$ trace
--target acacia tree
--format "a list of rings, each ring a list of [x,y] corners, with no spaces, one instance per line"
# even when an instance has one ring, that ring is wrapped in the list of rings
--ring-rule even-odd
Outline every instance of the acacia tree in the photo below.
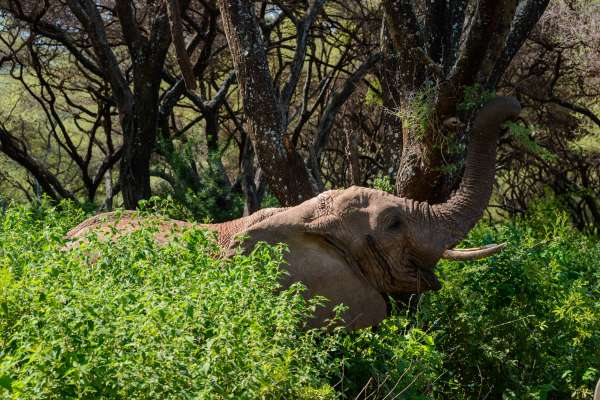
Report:
[[[171,39],[165,3],[145,5],[143,11],[136,2],[116,0],[113,8],[106,4],[89,0],[68,0],[64,2],[43,3],[14,0],[9,0],[2,3],[3,8],[17,19],[26,23],[31,31],[61,43],[87,71],[107,81],[111,89],[111,98],[118,111],[123,138],[123,149],[120,167],[120,181],[125,208],[135,208],[139,200],[150,197],[150,157],[155,147],[161,74]],[[128,52],[128,63],[132,71],[122,68],[123,52],[118,51],[114,44],[115,36],[124,42]]]
[[[218,11],[211,2],[195,2],[193,11],[189,9],[190,2],[186,0],[173,0],[148,4],[128,1],[115,1],[97,2],[85,0],[73,0],[41,3],[24,0],[7,0],[0,3],[7,16],[19,22],[25,31],[46,38],[51,43],[70,53],[81,74],[91,81],[103,81],[110,90],[105,100],[117,111],[118,119],[115,125],[122,137],[119,154],[121,158],[119,178],[124,207],[135,208],[139,200],[150,197],[151,156],[157,149],[158,134],[173,154],[177,152],[171,141],[182,137],[182,133],[204,120],[211,154],[218,153],[218,115],[234,77],[228,78],[214,91],[200,87],[201,93],[194,92],[197,80],[216,78],[214,72],[206,76],[205,72],[222,50],[212,48],[218,33],[217,25]],[[174,109],[185,98],[188,108],[190,103],[202,115],[181,129],[175,126]],[[173,63],[167,63],[168,52],[173,37],[179,68],[173,68]],[[226,176],[217,156],[210,156],[221,176]],[[199,47],[198,55],[192,64],[189,57]],[[186,45],[184,35],[189,38]],[[226,70],[225,75],[232,75]]]
[[[352,164],[351,182],[363,183],[359,169],[363,159],[375,166],[365,176],[376,170],[396,171],[396,190],[403,195],[432,202],[443,201],[458,182],[472,116],[486,91],[491,91],[548,3],[538,0],[495,2],[489,0],[423,1],[387,0],[381,4],[359,1],[313,0],[309,2],[192,1],[174,0],[155,2],[146,7],[135,1],[106,1],[74,0],[39,3],[26,0],[4,0],[0,5],[29,29],[54,41],[69,51],[84,75],[106,82],[110,90],[109,102],[118,112],[123,144],[120,179],[125,206],[131,208],[150,195],[150,175],[164,178],[176,190],[202,186],[194,162],[189,162],[179,175],[161,165],[179,163],[167,156],[178,153],[192,126],[203,120],[209,167],[217,172],[219,185],[245,192],[249,211],[257,209],[264,181],[283,205],[295,204],[315,195],[336,180],[331,173],[343,159]],[[353,118],[353,108],[365,108],[359,99],[343,107],[358,87],[367,87],[382,98],[384,109],[373,121],[381,132],[371,135],[363,117]],[[232,181],[231,163],[228,172],[221,159],[223,132],[239,146],[239,176]],[[181,126],[173,111],[176,106],[197,112],[200,116]],[[356,151],[358,130],[377,151],[361,155]],[[160,149],[151,169],[151,156],[156,150],[157,134],[167,146]],[[221,25],[231,54],[231,60],[221,56],[224,45]],[[173,41],[177,63],[169,62],[168,49]],[[238,113],[237,95],[243,103],[243,116]],[[336,116],[342,111],[349,119],[343,123]],[[228,90],[236,79],[239,83],[237,92]],[[336,134],[334,127],[341,127],[344,134]]]
[[[270,189],[284,204],[295,204],[312,197],[317,193],[316,185],[301,157],[291,143],[290,138],[286,135],[289,103],[298,82],[306,50],[306,36],[325,0],[317,0],[313,2],[305,17],[297,22],[298,40],[290,77],[279,97],[269,69],[266,40],[256,17],[253,3],[248,1],[220,0],[219,4],[224,28],[236,72],[246,117],[249,124],[249,131],[260,164],[266,174]]]
[[[313,106],[309,112],[306,107],[306,93],[299,111],[298,121],[293,128],[290,127],[293,116],[290,111],[306,58],[311,28],[314,24],[326,1],[322,0],[311,1],[306,9],[298,8],[288,8],[279,2],[270,12],[276,16],[274,21],[266,24],[258,18],[253,2],[219,0],[222,21],[236,72],[245,115],[249,126],[248,130],[260,166],[264,172],[270,189],[283,205],[294,205],[314,196],[324,188],[318,176],[319,154],[324,146],[336,115],[353,90],[356,84],[380,58],[380,54],[376,53],[367,58],[354,72],[348,75],[344,86],[330,97],[319,120],[317,134],[309,155],[304,158],[296,147],[298,134],[315,110]],[[286,72],[278,71],[274,80],[269,69],[268,46],[271,27],[287,17],[295,28],[295,48],[291,60],[283,66]],[[277,84],[283,75],[287,78],[281,86]],[[305,158],[311,159],[310,166],[305,162]],[[264,6],[260,14],[265,15]]]
[[[494,90],[504,71],[547,6],[548,0],[531,0],[498,2],[489,0],[424,1],[386,0],[383,4],[385,31],[383,47],[386,52],[379,75],[384,106],[397,111],[399,118],[391,118],[389,122],[398,124],[401,128],[403,145],[396,181],[396,190],[399,194],[419,200],[434,202],[444,201],[459,181],[466,140],[477,106],[463,106],[470,88],[479,88],[481,92]],[[294,57],[290,63],[287,82],[279,89],[269,70],[267,45],[270,33],[252,1],[218,0],[224,27],[240,87],[250,134],[261,166],[265,171],[271,189],[283,204],[296,204],[323,189],[318,183],[319,174],[314,165],[315,154],[308,154],[310,169],[288,134],[288,108],[306,57],[306,44],[310,29],[326,2],[315,0],[300,15],[288,10],[289,4],[278,3],[275,9],[282,18],[289,18],[295,28],[296,39]],[[348,97],[338,102],[340,106]]]
[[[82,197],[89,202],[93,202],[105,176],[120,158],[122,148],[115,144],[114,132],[111,126],[111,105],[107,98],[108,89],[103,81],[85,80],[78,76],[78,70],[66,60],[65,51],[49,44],[49,40],[31,33],[27,33],[5,21],[4,30],[0,40],[3,46],[2,51],[1,66],[12,80],[8,86],[20,89],[25,95],[12,100],[9,92],[5,101],[10,109],[2,111],[3,121],[0,128],[0,151],[25,169],[34,179],[34,186],[38,186],[53,199],[68,198],[74,200]],[[26,109],[37,107],[38,112],[18,113],[13,110],[20,107]]]

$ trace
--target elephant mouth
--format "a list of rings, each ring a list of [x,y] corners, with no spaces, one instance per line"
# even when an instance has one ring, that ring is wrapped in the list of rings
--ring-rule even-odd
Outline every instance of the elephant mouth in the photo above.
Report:
[[[440,290],[442,287],[441,283],[438,278],[432,270],[427,268],[418,267],[416,268],[417,274],[417,282],[418,286],[417,290],[419,293],[425,291],[429,290],[436,291]],[[425,287],[421,287],[422,284]]]
[[[440,290],[442,286],[437,276],[435,275],[434,270],[435,265],[427,266],[420,264],[414,256],[408,256],[408,267],[412,269],[414,275],[416,275],[416,293],[420,293],[431,290],[436,291]]]
[[[429,267],[423,266],[413,254],[406,254],[405,256],[408,262],[406,266],[413,271],[407,275],[416,276],[416,287],[414,287],[412,281],[409,285],[413,287],[408,288],[407,281],[401,282],[394,272],[395,268],[389,260],[385,252],[378,244],[376,240],[370,235],[366,235],[366,242],[371,251],[371,254],[383,272],[389,285],[388,289],[394,288],[399,290],[401,292],[412,292],[419,293],[431,290],[435,291],[440,290],[442,286],[439,280],[433,271],[433,266]],[[396,292],[397,290],[384,290],[388,293]],[[403,288],[398,288],[398,286],[403,286]]]

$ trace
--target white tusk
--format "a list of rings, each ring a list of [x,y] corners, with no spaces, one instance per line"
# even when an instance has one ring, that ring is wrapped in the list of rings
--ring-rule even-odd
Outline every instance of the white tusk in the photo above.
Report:
[[[442,258],[450,260],[459,261],[464,261],[481,259],[502,251],[507,245],[507,242],[499,244],[491,244],[484,246],[475,248],[461,249],[449,249],[444,251]]]

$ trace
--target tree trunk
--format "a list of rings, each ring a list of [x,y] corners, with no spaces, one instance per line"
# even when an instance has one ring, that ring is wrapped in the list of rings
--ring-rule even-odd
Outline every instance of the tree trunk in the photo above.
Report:
[[[151,28],[147,37],[137,24],[135,14],[129,2],[122,0],[118,0],[115,5],[125,41],[127,45],[133,66],[133,94],[129,93],[127,102],[121,102],[119,109],[123,134],[124,149],[120,167],[120,183],[125,209],[135,209],[140,200],[147,199],[151,196],[150,177],[150,160],[155,147],[158,130],[159,102],[160,85],[162,80],[161,73],[171,41],[171,37],[165,3],[159,6]],[[179,10],[186,10],[188,1],[181,1]]]
[[[432,203],[443,203],[457,187],[461,178],[470,128],[477,109],[490,95],[484,89],[493,91],[498,80],[548,4],[548,0],[527,0],[517,12],[517,1],[477,0],[470,9],[467,0],[427,1],[422,11],[426,18],[418,19],[414,0],[383,0],[387,28],[394,52],[387,55],[382,74],[383,99],[393,106],[402,120],[403,149],[396,180],[396,190],[399,195]]]
[[[218,0],[225,32],[235,68],[245,114],[249,124],[249,131],[260,166],[264,171],[270,189],[283,205],[295,205],[315,196],[319,192],[303,160],[286,135],[287,126],[282,108],[269,69],[265,43],[253,10],[253,3],[245,0]]]
[[[103,209],[110,212],[113,208],[113,201],[114,195],[113,186],[112,169],[108,169],[105,174],[104,177],[105,196],[105,200],[103,205]]]
[[[139,65],[133,68],[141,71],[134,71],[134,103],[131,114],[122,119],[123,140],[124,150],[120,167],[120,177],[124,206],[128,209],[135,209],[140,200],[147,199],[151,196],[150,177],[150,163],[151,155],[155,148],[158,125],[158,108],[160,81],[160,76],[156,76],[155,66]]]
[[[136,122],[132,122],[123,127],[123,138],[124,150],[120,166],[120,180],[124,205],[125,209],[135,209],[140,200],[147,199],[151,196],[150,179],[149,169],[150,165],[150,156],[154,143],[155,138],[138,128]]]

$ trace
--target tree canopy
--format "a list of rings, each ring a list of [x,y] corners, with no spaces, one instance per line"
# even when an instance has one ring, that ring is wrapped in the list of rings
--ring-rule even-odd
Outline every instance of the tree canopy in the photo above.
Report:
[[[0,51],[5,96],[1,106],[0,149],[3,155],[0,188],[5,198],[33,201],[43,193],[57,200],[65,198],[106,208],[120,205],[130,209],[154,195],[170,195],[197,218],[209,216],[219,219],[252,212],[266,204],[294,205],[326,189],[358,185],[367,186],[384,179],[392,183],[397,194],[434,203],[445,201],[460,181],[471,124],[480,105],[496,93],[516,95],[525,107],[522,122],[511,127],[502,138],[495,206],[512,214],[522,212],[530,202],[549,190],[568,207],[579,227],[595,229],[600,222],[596,195],[599,183],[595,138],[598,133],[598,4],[585,1],[403,1],[294,1],[274,2],[175,0],[153,2],[72,0],[54,1],[4,0],[0,5],[3,14]]]

